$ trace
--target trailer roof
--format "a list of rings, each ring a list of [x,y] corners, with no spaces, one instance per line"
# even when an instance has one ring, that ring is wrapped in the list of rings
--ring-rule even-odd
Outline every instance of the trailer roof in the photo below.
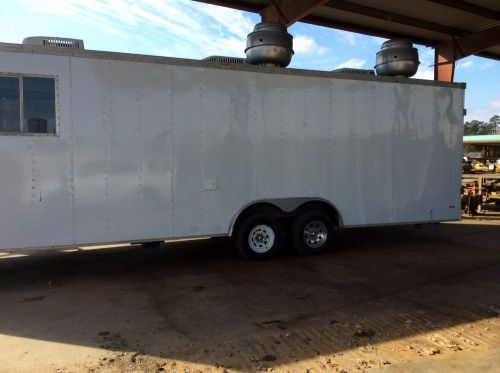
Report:
[[[353,74],[340,72],[328,71],[311,70],[265,66],[260,66],[245,64],[225,63],[221,62],[168,57],[114,52],[101,51],[82,49],[76,49],[52,46],[44,46],[20,44],[4,43],[0,43],[0,52],[26,53],[35,54],[65,56],[134,62],[175,65],[180,66],[200,67],[261,73],[315,77],[339,79],[374,81],[444,87],[449,87],[463,89],[467,88],[465,83],[455,83],[400,77],[360,74]]]

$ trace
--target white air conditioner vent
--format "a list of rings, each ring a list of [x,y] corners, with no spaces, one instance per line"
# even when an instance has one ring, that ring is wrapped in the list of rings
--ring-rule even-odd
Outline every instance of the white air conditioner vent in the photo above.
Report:
[[[66,48],[77,49],[84,49],[84,44],[83,40],[79,39],[63,38],[59,37],[33,36],[35,37],[30,37],[23,39],[22,44],[28,45],[32,45],[45,46]]]

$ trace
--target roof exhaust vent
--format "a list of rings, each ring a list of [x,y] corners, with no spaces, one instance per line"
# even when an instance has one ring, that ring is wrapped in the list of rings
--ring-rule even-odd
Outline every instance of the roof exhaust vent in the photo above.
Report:
[[[35,36],[33,37],[28,37],[22,40],[22,44],[27,45],[47,46],[54,47],[66,48],[75,49],[84,49],[84,44],[83,40],[79,39],[64,38],[58,37]]]
[[[204,61],[211,62],[218,62],[222,64],[245,64],[246,62],[244,58],[225,56],[221,56],[215,55],[213,56],[209,56],[205,58],[201,59]]]
[[[374,75],[374,71],[372,70],[365,69],[351,68],[339,68],[334,70],[333,70],[330,72],[335,73],[347,74],[356,75]]]
[[[375,69],[378,75],[387,76],[396,76],[411,77],[417,72],[419,63],[418,49],[414,48],[412,42],[407,39],[392,39],[384,42],[381,46],[381,50],[377,53]]]
[[[247,37],[247,45],[245,50],[247,63],[254,65],[261,65],[285,67],[288,66],[294,53],[293,48],[293,37],[288,33],[286,28],[283,24],[276,22],[262,22],[255,25],[254,30]]]

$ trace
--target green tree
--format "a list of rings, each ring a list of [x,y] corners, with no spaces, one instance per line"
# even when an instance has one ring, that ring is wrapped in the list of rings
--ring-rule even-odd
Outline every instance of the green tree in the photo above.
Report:
[[[480,129],[485,123],[480,121],[474,120],[467,122],[464,125],[464,135],[467,136],[472,135],[476,135],[478,134]]]
[[[500,116],[498,115],[494,115],[494,116],[490,118],[489,124],[491,128],[492,132],[490,133],[499,133],[500,131]]]
[[[495,115],[487,122],[475,120],[469,121],[464,124],[464,136],[473,135],[486,135],[493,134],[497,133],[500,129],[500,115]]]

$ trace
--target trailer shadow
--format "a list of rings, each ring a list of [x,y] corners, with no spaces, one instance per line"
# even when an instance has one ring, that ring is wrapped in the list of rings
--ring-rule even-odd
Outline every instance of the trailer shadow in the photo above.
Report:
[[[366,348],[385,342],[449,328],[497,316],[500,305],[499,259],[500,225],[464,223],[417,228],[412,226],[356,229],[339,231],[335,248],[324,256],[302,257],[289,253],[274,261],[258,263],[245,262],[239,258],[230,241],[218,239],[170,244],[161,249],[147,250],[135,246],[100,250],[37,253],[22,257],[0,259],[0,349],[4,350],[9,336],[98,348],[110,352],[98,364],[126,370],[142,364],[153,364],[151,370],[166,369],[164,364],[198,364],[249,371],[278,367],[289,362],[328,366],[330,358],[322,362],[321,356],[335,356],[355,348]]]

